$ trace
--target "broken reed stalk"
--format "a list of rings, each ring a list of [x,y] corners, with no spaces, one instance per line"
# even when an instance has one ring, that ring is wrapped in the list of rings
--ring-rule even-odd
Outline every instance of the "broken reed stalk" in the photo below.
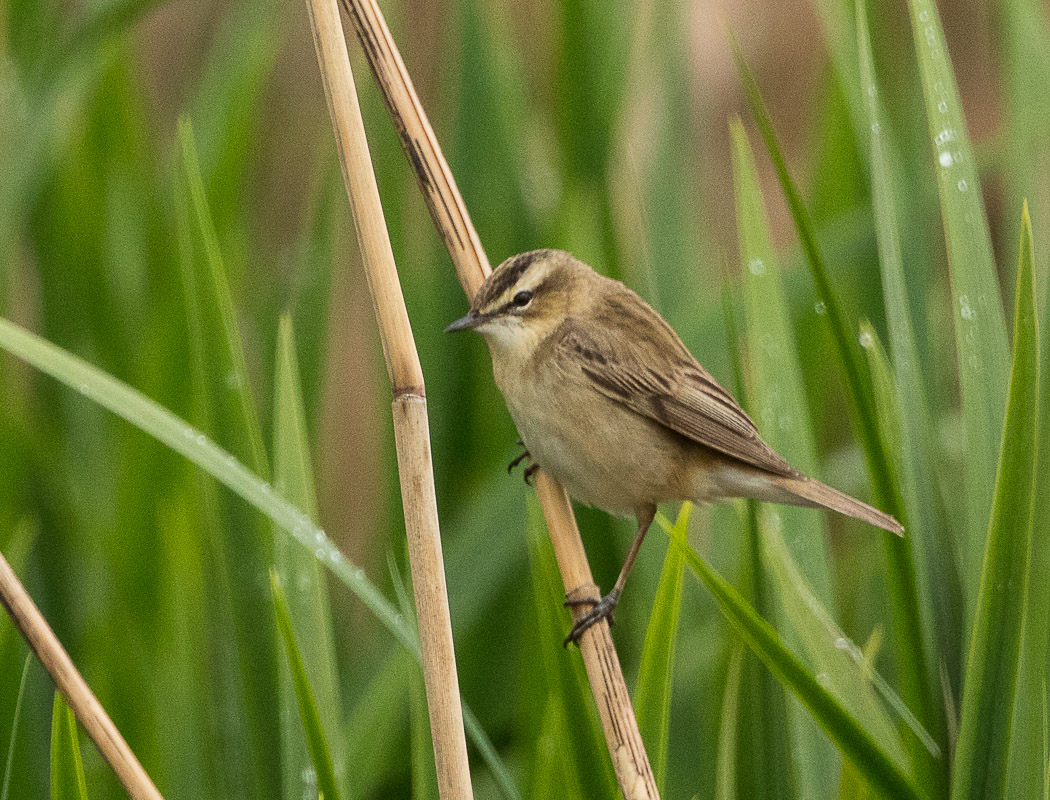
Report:
[[[469,301],[492,270],[401,57],[375,0],[341,0],[352,22],[407,155],[415,171],[432,218],[447,247]],[[579,644],[619,784],[626,800],[656,800],[659,795],[606,621],[587,630]],[[536,485],[568,597],[596,596],[596,589],[568,497],[558,482],[539,472]],[[572,613],[577,617],[587,610],[579,606]]]
[[[393,392],[393,423],[426,690],[439,789],[442,800],[468,800],[472,794],[438,520],[423,376],[399,281],[369,151],[336,0],[306,0],[324,88],[338,148],[339,157]]]
[[[4,557],[0,553],[0,602],[63,696],[105,760],[109,763],[120,782],[133,800],[163,800],[162,796],[118,730],[84,680],[39,610]]]

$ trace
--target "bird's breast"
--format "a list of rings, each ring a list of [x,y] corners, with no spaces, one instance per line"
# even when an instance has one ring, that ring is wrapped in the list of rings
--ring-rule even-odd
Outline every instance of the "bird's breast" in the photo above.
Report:
[[[682,498],[682,470],[685,445],[681,437],[598,392],[583,376],[540,367],[525,375],[497,374],[497,383],[504,395],[511,415],[534,462],[565,486],[573,498],[611,513],[626,516],[652,504]]]

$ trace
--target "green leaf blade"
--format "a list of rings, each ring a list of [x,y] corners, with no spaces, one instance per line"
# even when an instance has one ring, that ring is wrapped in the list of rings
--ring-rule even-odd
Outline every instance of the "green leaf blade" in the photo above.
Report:
[[[988,514],[992,501],[1010,362],[1005,319],[990,236],[975,161],[937,7],[932,0],[908,0],[939,190],[952,291],[952,308],[967,441],[967,476],[968,518],[966,536],[960,547],[963,558],[963,579],[971,614],[980,574]]]
[[[771,242],[752,152],[740,120],[731,122],[734,180],[740,255],[743,265],[747,339],[750,353],[750,404],[763,434],[770,445],[804,473],[816,474],[816,450],[805,400],[797,347]],[[762,503],[758,508],[759,548],[762,564],[771,576],[783,577],[778,568],[784,559],[798,565],[794,570],[810,584],[817,603],[832,604],[831,578],[821,519],[813,510],[785,506],[775,509]],[[830,788],[837,783],[838,757],[801,706],[793,703],[788,706],[789,731],[801,797],[829,797]],[[774,579],[784,614],[792,622],[787,644],[798,652],[806,652],[805,621],[793,614],[800,606],[789,601],[796,591],[795,585]],[[764,575],[756,575],[755,580],[765,580]]]
[[[282,535],[275,542],[275,571],[282,584],[293,588],[286,599],[289,614],[300,633],[300,653],[312,680],[319,711],[329,738],[335,763],[343,763],[343,752],[338,675],[331,615],[325,579],[316,558]],[[280,323],[275,379],[274,444],[274,489],[316,521],[317,507],[296,354],[294,334],[290,317],[283,316]],[[282,779],[286,800],[298,800],[302,795],[302,773],[308,764],[309,752],[296,716],[297,698],[290,674],[282,672],[280,687],[281,706]]]
[[[908,525],[902,494],[893,477],[892,458],[878,424],[873,392],[853,326],[847,325],[841,302],[833,286],[817,240],[813,223],[788,169],[767,109],[755,81],[736,43],[731,40],[733,53],[750,105],[788,203],[820,300],[824,305],[827,319],[845,375],[854,425],[862,444],[877,505]],[[940,696],[926,688],[938,686],[938,678],[928,657],[922,635],[923,625],[918,585],[910,552],[902,543],[891,542],[886,548],[890,595],[893,610],[897,665],[904,698],[910,708],[919,709],[920,722],[929,729],[940,732],[946,726],[938,706]],[[926,758],[923,746],[916,744],[912,747],[913,761],[918,763]]]
[[[1031,225],[1026,205],[1023,209],[1014,334],[1014,353],[995,489],[970,648],[952,788],[952,800],[972,800],[1004,797],[1022,635],[1034,496],[1036,448],[1031,445],[1038,432],[1039,339],[1035,307]]]
[[[887,386],[897,395],[890,403],[899,409],[889,431],[879,401],[878,379],[872,367],[872,350],[866,349],[875,389],[876,411],[890,460],[893,482],[900,487],[910,526],[906,544],[890,543],[890,558],[911,559],[916,565],[919,599],[932,613],[923,620],[928,663],[944,662],[954,691],[960,688],[963,595],[956,547],[947,525],[936,468],[937,459],[923,373],[911,312],[899,226],[899,176],[892,168],[890,137],[875,71],[865,0],[856,0],[856,13],[863,93],[870,132],[871,191],[886,318],[894,373]],[[946,751],[947,735],[942,694],[936,685],[927,685],[923,692],[928,710],[921,715],[936,734],[942,751]],[[914,701],[915,691],[905,693]],[[905,624],[914,624],[914,620],[900,620]],[[873,341],[873,333],[865,339]]]
[[[644,642],[634,697],[635,713],[653,765],[658,788],[663,792],[667,773],[671,705],[676,641],[681,612],[684,560],[676,544],[672,541],[667,549]],[[687,528],[692,503],[684,503],[675,524],[684,537]]]
[[[51,767],[51,800],[88,800],[86,784],[75,716],[60,693],[56,691],[54,695],[51,735],[50,763]]]
[[[22,706],[25,695],[30,665],[33,660],[33,654],[29,653],[26,657],[21,676],[15,702],[5,764],[3,781],[0,785],[0,800],[8,800],[15,758],[15,751],[20,723]]]
[[[271,572],[271,585],[277,626],[285,645],[287,658],[308,749],[316,778],[317,788],[326,800],[337,800],[341,797],[323,724],[296,639],[287,600],[276,572]]]
[[[1039,407],[1037,465],[1024,629],[1014,715],[1013,743],[1010,754],[1008,797],[1044,797],[1050,790],[1050,712],[1046,690],[1050,679],[1050,627],[1045,623],[1050,616],[1050,582],[1045,579],[1050,573],[1050,536],[1046,535],[1045,521],[1050,519],[1050,283],[1044,289],[1040,334]]]
[[[799,698],[846,757],[850,758],[867,781],[889,797],[918,800],[924,797],[913,781],[871,735],[784,645],[768,622],[761,618],[724,577],[708,566],[685,540],[677,539],[683,548],[687,565],[713,595],[722,611],[747,645],[779,680]]]

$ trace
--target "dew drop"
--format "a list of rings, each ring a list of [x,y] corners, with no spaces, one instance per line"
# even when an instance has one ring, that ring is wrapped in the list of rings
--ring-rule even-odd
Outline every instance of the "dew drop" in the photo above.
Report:
[[[207,440],[204,434],[198,434],[195,440],[198,445],[204,445]]]
[[[827,313],[827,308],[826,304],[822,301],[817,301],[814,306],[814,310],[816,314],[822,316]]]
[[[841,636],[835,639],[834,644],[835,648],[839,650],[849,650],[850,646],[849,640]]]
[[[929,11],[925,9],[919,13],[918,17],[920,22],[927,22],[929,18]]]
[[[941,100],[938,104],[937,108],[940,113],[944,114],[948,112],[948,105],[947,101]]]
[[[952,154],[946,150],[939,153],[938,161],[941,167],[946,168],[952,167],[953,159]]]
[[[975,316],[968,297],[967,295],[962,295],[959,297],[960,309],[960,313],[963,318],[967,320],[972,320]]]
[[[750,260],[748,265],[751,273],[757,276],[764,275],[766,272],[766,266],[761,258],[755,258]]]
[[[816,675],[816,679],[821,686],[826,687],[829,685],[829,677],[827,673],[821,672]]]
[[[880,123],[878,121],[871,123],[871,133],[876,135],[880,133],[881,127]]]
[[[872,336],[868,331],[864,331],[859,335],[858,339],[861,346],[865,349],[871,349],[874,344],[874,340]]]
[[[80,384],[78,387],[78,391],[83,395],[88,395],[89,391],[89,387],[85,384]]]
[[[937,146],[941,146],[954,139],[954,131],[949,128],[945,128],[936,135],[934,141]]]
[[[957,187],[960,192],[966,192],[968,189],[968,182],[964,179],[960,179],[957,184]]]

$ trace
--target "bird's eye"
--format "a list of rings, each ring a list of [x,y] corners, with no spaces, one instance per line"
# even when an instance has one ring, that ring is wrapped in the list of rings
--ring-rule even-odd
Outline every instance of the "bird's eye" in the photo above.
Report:
[[[513,298],[512,303],[516,306],[523,307],[529,304],[533,297],[533,291],[524,290],[517,293]]]

